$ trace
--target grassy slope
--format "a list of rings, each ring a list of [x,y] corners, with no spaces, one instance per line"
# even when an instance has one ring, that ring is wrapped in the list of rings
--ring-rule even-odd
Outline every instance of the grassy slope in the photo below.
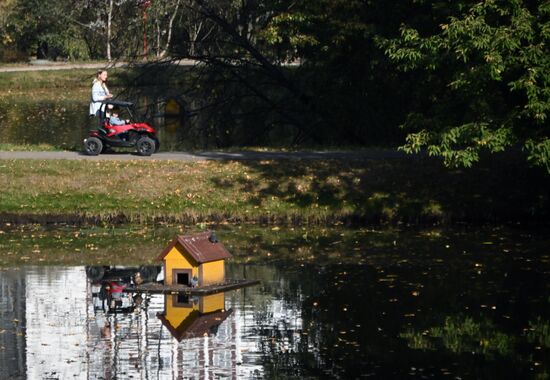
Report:
[[[88,220],[152,222],[156,221],[196,222],[225,220],[234,221],[255,221],[281,223],[331,223],[341,221],[380,222],[429,222],[467,220],[488,221],[543,220],[548,214],[550,180],[541,172],[518,166],[518,161],[499,158],[470,171],[450,171],[441,167],[437,161],[420,159],[406,161],[392,160],[360,161],[307,161],[215,162],[128,161],[120,162],[6,160],[0,161],[0,182],[3,186],[0,202],[0,219],[20,221],[71,221]]]
[[[13,91],[22,90],[49,89],[61,89],[66,88],[70,89],[79,88],[83,88],[90,89],[96,70],[94,69],[69,69],[65,70],[41,71],[8,72],[0,73],[0,89]],[[118,76],[124,69],[113,69],[109,71],[110,73],[110,83],[114,85],[118,84],[117,80]]]

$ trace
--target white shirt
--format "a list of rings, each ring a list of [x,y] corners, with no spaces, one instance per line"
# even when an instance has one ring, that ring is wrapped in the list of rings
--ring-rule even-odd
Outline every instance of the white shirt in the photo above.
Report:
[[[109,92],[106,85],[97,80],[94,83],[92,87],[92,95],[89,110],[89,114],[93,116],[97,116],[97,113],[100,109],[102,105],[101,101],[105,100]]]

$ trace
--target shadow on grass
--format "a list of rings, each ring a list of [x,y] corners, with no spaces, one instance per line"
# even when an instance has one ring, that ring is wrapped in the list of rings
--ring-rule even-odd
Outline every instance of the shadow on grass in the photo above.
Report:
[[[298,160],[241,161],[254,174],[252,179],[242,177],[235,183],[213,183],[214,187],[239,186],[239,190],[252,194],[248,201],[256,207],[278,199],[299,209],[319,209],[312,218],[362,223],[399,222],[412,223],[453,222],[523,222],[546,223],[549,213],[550,177],[542,169],[529,167],[519,154],[506,153],[483,158],[476,167],[468,169],[446,169],[439,160],[426,157],[409,157],[405,159]]]

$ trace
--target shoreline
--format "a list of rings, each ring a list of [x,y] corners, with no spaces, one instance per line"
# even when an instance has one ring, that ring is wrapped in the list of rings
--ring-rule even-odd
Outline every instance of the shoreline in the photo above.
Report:
[[[20,214],[0,212],[0,224],[15,226],[36,225],[44,227],[49,226],[63,226],[86,227],[101,225],[117,226],[134,225],[152,226],[157,225],[244,225],[257,225],[277,227],[305,227],[309,226],[326,227],[342,226],[354,228],[365,227],[427,227],[484,226],[531,226],[537,228],[545,228],[550,227],[550,221],[546,217],[534,218],[499,219],[491,218],[444,218],[424,217],[420,216],[412,219],[408,217],[388,219],[381,215],[356,214],[337,217],[306,217],[299,215],[277,215],[267,214],[250,217],[223,215],[193,215],[184,213],[180,215],[152,216],[144,215],[140,216],[120,214],[114,215],[88,215],[52,213],[33,214],[29,213]]]

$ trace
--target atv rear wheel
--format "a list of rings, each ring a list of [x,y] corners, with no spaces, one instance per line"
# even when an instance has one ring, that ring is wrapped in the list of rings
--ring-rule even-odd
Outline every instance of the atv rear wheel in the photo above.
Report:
[[[85,140],[84,145],[85,150],[86,154],[91,155],[97,155],[101,152],[103,148],[103,144],[101,140],[99,138],[95,137],[90,137]]]
[[[136,146],[138,155],[143,156],[149,156],[153,153],[155,152],[155,141],[149,137],[145,136],[143,136],[136,142]]]

